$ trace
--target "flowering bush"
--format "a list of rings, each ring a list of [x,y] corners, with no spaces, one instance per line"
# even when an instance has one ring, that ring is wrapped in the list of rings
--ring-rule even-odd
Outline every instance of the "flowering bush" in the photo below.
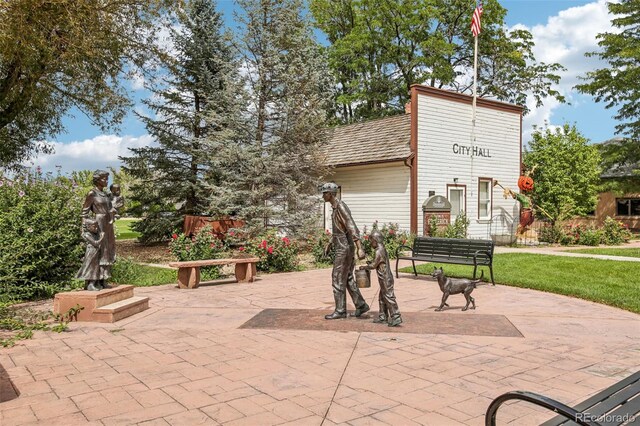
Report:
[[[82,198],[70,180],[59,176],[54,177],[50,174],[44,175],[38,170],[34,172],[24,173],[9,179],[0,174],[0,301],[25,300],[43,297],[49,297],[59,291],[77,286],[73,279],[80,266],[84,250],[81,238],[81,212]]]
[[[241,246],[238,250],[246,252],[260,258],[260,260],[257,264],[257,269],[262,271],[275,272],[284,272],[293,271],[298,269],[298,261],[297,257],[299,249],[297,243],[287,237],[279,237],[274,230],[268,230],[262,235],[254,238],[248,241],[246,246]]]
[[[602,243],[608,245],[616,245],[624,243],[622,242],[627,242],[631,239],[632,235],[626,225],[608,216],[605,220],[602,231]]]
[[[175,256],[178,261],[183,261],[213,259],[219,258],[221,253],[224,249],[223,243],[213,235],[210,225],[202,228],[191,238],[183,233],[174,233],[169,244],[169,250]],[[201,272],[203,279],[208,280],[219,278],[221,275],[219,266],[208,266],[201,268]]]
[[[546,223],[538,230],[538,240],[541,242],[545,242],[550,244],[554,244],[560,242],[564,235],[564,232],[560,224],[556,223],[554,224]]]
[[[384,244],[390,259],[395,259],[397,248],[402,245],[412,246],[413,242],[414,236],[405,231],[400,231],[397,223],[384,224],[380,229],[376,220],[372,226],[370,231],[368,231],[366,225],[363,230],[363,248],[367,256],[371,257],[375,253],[370,243],[369,235],[373,230],[377,230],[384,236]]]

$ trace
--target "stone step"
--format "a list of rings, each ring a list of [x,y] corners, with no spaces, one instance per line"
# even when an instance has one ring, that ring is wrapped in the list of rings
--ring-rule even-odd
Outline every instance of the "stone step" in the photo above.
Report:
[[[120,310],[114,314],[110,313],[110,308],[95,315],[95,311],[123,302],[124,307],[133,299],[140,299],[133,296],[134,286],[130,285],[120,285],[111,289],[107,289],[98,291],[75,291],[60,293],[56,294],[54,300],[54,313],[59,314],[65,314],[72,308],[78,305],[84,308],[79,312],[74,320],[79,321],[113,322],[142,311],[148,308],[148,301],[144,303],[138,302],[134,304],[135,308],[120,308],[120,305],[115,306]]]
[[[148,309],[149,297],[134,296],[127,299],[119,301],[94,309],[93,314],[94,321],[108,323],[112,323]]]

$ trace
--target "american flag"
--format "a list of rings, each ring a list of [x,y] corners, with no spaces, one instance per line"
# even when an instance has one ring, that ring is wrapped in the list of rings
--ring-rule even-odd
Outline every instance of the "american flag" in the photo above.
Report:
[[[477,5],[473,13],[471,25],[471,29],[474,36],[474,38],[478,36],[481,30],[481,16],[483,12],[483,9],[482,4],[480,0],[478,0]]]

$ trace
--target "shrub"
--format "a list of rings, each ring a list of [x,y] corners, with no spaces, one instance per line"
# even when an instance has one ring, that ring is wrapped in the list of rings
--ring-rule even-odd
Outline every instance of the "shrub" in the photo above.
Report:
[[[80,266],[84,249],[80,234],[82,197],[68,179],[46,175],[37,171],[21,174],[10,180],[0,174],[0,300],[27,300],[51,296],[57,292],[77,286],[73,279]]]
[[[262,235],[254,238],[248,241],[245,247],[240,247],[241,250],[261,258],[257,265],[257,269],[262,271],[273,272],[284,272],[293,271],[298,269],[298,244],[287,237],[282,237],[278,236],[275,230],[268,230]]]
[[[608,245],[617,245],[621,244],[630,240],[632,236],[631,232],[628,229],[623,223],[617,221],[611,217],[607,217],[605,220],[602,231],[602,243]]]
[[[207,225],[202,228],[191,238],[183,233],[174,233],[169,244],[169,250],[175,256],[178,261],[183,261],[213,259],[219,258],[224,249],[223,243],[213,235],[211,226]],[[221,277],[219,266],[210,266],[201,268],[202,279],[207,281]]]
[[[591,246],[595,246],[599,245],[602,239],[602,233],[600,230],[593,228],[585,228],[580,235],[577,243],[583,245]]]
[[[538,230],[538,241],[553,244],[560,242],[564,235],[564,232],[561,226],[557,223],[554,224],[546,223]]]
[[[405,231],[400,231],[398,223],[392,223],[386,224],[379,228],[378,223],[374,222],[370,231],[377,230],[384,236],[384,244],[390,259],[396,259],[396,249],[402,245],[412,246],[413,242],[414,236]],[[374,256],[374,251],[370,244],[369,237],[370,232],[367,232],[367,226],[363,230],[363,248],[367,256]]]
[[[335,252],[332,247],[327,257],[324,253],[326,247],[332,239],[332,235],[330,231],[326,230],[321,230],[311,237],[313,241],[312,250],[313,257],[316,264],[333,264],[335,257]]]
[[[465,213],[461,211],[456,217],[453,224],[448,224],[441,234],[443,238],[455,238],[462,239],[466,238],[467,234],[468,227],[470,223]]]

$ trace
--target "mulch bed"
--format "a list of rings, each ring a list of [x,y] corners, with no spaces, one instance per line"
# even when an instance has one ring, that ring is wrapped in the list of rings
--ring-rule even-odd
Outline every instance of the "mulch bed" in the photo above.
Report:
[[[157,243],[146,245],[136,242],[136,240],[118,240],[116,243],[116,253],[118,258],[129,258],[135,262],[140,263],[154,263],[163,264],[176,260],[169,251],[167,242]]]

